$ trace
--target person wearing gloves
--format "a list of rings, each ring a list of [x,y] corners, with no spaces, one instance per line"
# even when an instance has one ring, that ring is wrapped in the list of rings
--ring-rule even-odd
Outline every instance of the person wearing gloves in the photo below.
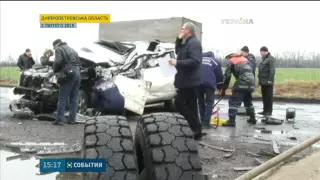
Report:
[[[256,124],[255,112],[252,101],[252,94],[255,90],[254,81],[254,77],[252,69],[249,62],[246,58],[239,54],[229,54],[226,58],[228,62],[224,75],[224,81],[223,86],[221,92],[221,96],[225,96],[226,89],[230,86],[229,85],[232,73],[235,78],[235,82],[232,89],[232,94],[229,100],[229,109],[228,111],[229,119],[223,126],[236,127],[236,116],[238,109],[242,102],[243,102],[248,113],[250,117],[247,122],[252,124]]]
[[[202,123],[203,128],[210,128],[212,127],[210,123],[211,118],[212,114],[215,95],[215,93],[216,89],[220,90],[221,89],[221,85],[223,82],[223,74],[221,66],[221,64],[215,57],[213,52],[209,51],[202,54],[203,58],[202,59],[202,66],[201,64],[202,71],[202,80],[199,89],[199,102],[198,100],[200,118]]]

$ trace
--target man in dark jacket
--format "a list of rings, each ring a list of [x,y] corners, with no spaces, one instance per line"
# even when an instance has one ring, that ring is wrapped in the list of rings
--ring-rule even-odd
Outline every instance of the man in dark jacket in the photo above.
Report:
[[[46,49],[43,55],[40,59],[41,64],[42,66],[46,66],[49,65],[49,59],[52,55],[53,57],[53,50],[49,49]]]
[[[215,57],[213,52],[209,51],[210,52],[203,53],[202,63],[201,68],[202,66],[202,79],[201,84],[199,90],[199,101],[198,101],[201,121],[204,128],[211,128],[210,120],[212,115],[212,107],[213,109],[215,91],[217,88],[220,89],[223,82],[223,73],[221,68],[221,64]]]
[[[22,71],[25,70],[31,69],[32,67],[35,63],[35,62],[32,56],[31,51],[30,49],[26,49],[25,53],[19,56],[18,60],[17,65]]]
[[[80,74],[81,63],[77,52],[59,39],[58,39],[53,42],[53,44],[55,51],[55,58],[53,68],[54,72],[60,81],[58,81],[60,86],[59,89],[59,94],[57,108],[57,112],[56,121],[52,124],[57,125],[62,125],[64,114],[65,109],[67,101],[70,96],[70,106],[71,110],[69,114],[69,118],[68,123],[71,124],[75,124],[76,116],[78,109],[78,99],[81,79]]]
[[[229,86],[230,81],[231,77],[231,74],[233,74],[236,80],[232,89],[232,94],[229,100],[229,112],[228,110],[229,119],[223,126],[235,127],[236,123],[235,121],[238,108],[241,104],[243,102],[248,113],[250,117],[247,121],[249,123],[256,124],[255,112],[252,101],[252,94],[255,90],[254,81],[254,77],[252,69],[248,60],[242,56],[238,54],[231,54],[226,57],[227,61],[228,59],[228,64],[224,74],[224,82],[223,87],[221,92],[221,96],[224,96],[226,90]]]
[[[93,88],[93,92],[91,102],[94,108],[98,111],[104,114],[116,115],[120,115],[123,113],[124,109],[125,101],[118,88],[115,83],[106,80],[102,77],[98,77],[98,78]]]
[[[259,65],[258,72],[258,76],[259,84],[261,87],[262,96],[263,100],[263,112],[258,113],[264,115],[272,115],[273,107],[273,93],[274,79],[276,70],[275,63],[275,58],[268,52],[268,48],[264,46],[260,48],[260,52],[262,57],[262,61]]]
[[[201,82],[201,71],[202,51],[202,47],[200,41],[196,38],[195,33],[195,25],[192,23],[185,23],[182,28],[178,38],[177,37],[175,49],[177,54],[177,59],[173,59],[169,61],[169,64],[176,66],[177,72],[175,76],[174,84],[177,89],[177,94],[175,100],[175,105],[178,112],[183,115],[188,122],[191,128],[195,134],[194,138],[199,141],[203,136],[201,123],[200,123],[198,115],[197,100],[197,89]]]

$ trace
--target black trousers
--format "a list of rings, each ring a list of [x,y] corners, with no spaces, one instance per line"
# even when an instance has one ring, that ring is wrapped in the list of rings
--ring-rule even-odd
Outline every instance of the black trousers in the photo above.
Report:
[[[198,89],[196,88],[180,88],[177,90],[177,94],[175,98],[175,105],[178,112],[187,120],[190,127],[192,131],[196,134],[198,134],[202,132],[202,126],[199,120],[198,109],[197,105],[198,95]]]
[[[207,125],[211,123],[210,122],[212,114],[214,101],[215,95],[215,89],[210,87],[204,86],[200,86],[199,91],[199,102],[198,100],[199,109],[200,119],[202,123]]]
[[[262,98],[263,102],[263,111],[266,113],[272,113],[273,109],[273,85],[261,85]]]

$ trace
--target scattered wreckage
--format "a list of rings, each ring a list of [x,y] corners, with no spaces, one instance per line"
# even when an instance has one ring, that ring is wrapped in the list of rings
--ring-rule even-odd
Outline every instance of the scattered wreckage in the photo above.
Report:
[[[107,78],[113,79],[118,86],[125,99],[125,108],[131,111],[141,115],[137,123],[135,134],[133,137],[127,118],[123,116],[96,116],[86,120],[84,127],[84,143],[82,153],[84,158],[107,158],[108,171],[103,173],[84,173],[84,179],[91,180],[109,180],[113,179],[126,180],[162,180],[166,179],[177,180],[181,179],[204,180],[201,163],[198,153],[197,144],[193,139],[193,133],[184,117],[177,113],[167,112],[146,114],[142,116],[145,105],[164,101],[168,108],[173,108],[172,100],[175,94],[175,89],[173,85],[173,77],[163,77],[158,62],[163,58],[174,58],[174,45],[166,47],[158,41],[153,41],[149,43],[128,43],[108,41],[100,41],[87,45],[78,52],[83,66],[81,73],[81,90],[79,94],[79,113],[82,113],[91,106],[89,100],[93,84],[92,73],[99,71]],[[14,88],[9,92],[10,108],[14,114],[25,113],[28,108],[32,114],[50,113],[54,112],[56,108],[58,92],[59,87],[53,74],[51,67],[36,67],[22,73],[21,85]]]
[[[173,44],[165,44],[158,41],[153,41],[148,44],[143,42],[125,43],[110,41],[99,41],[87,45],[79,50],[79,55],[83,68],[81,72],[82,81],[81,82],[81,89],[79,95],[79,113],[84,114],[86,109],[91,107],[90,99],[94,82],[93,75],[94,71],[100,70],[107,79],[113,79],[126,99],[126,104],[125,108],[131,111],[141,115],[143,111],[145,104],[165,102],[166,107],[173,109],[172,99],[175,94],[175,89],[173,85],[173,77],[163,77],[158,64],[158,60],[166,56],[171,57],[175,57]],[[20,86],[15,87],[9,92],[10,105],[10,109],[14,114],[30,112],[35,114],[46,113],[51,113],[55,111],[58,98],[58,85],[51,66],[35,67],[27,71],[22,72],[22,77],[19,82]]]

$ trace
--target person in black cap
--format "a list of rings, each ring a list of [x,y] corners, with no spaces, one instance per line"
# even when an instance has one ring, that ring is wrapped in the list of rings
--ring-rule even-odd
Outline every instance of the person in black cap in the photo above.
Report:
[[[24,52],[21,56],[20,54],[17,64],[17,65],[20,69],[21,71],[30,69],[35,63],[35,62],[32,56],[31,51],[29,48],[25,50],[25,54]]]
[[[53,42],[53,44],[55,51],[55,58],[53,66],[54,73],[55,73],[58,80],[59,86],[60,84],[59,91],[59,95],[57,107],[56,121],[52,124],[57,125],[63,125],[64,113],[67,101],[70,96],[70,110],[68,124],[75,124],[76,116],[78,109],[78,98],[80,86],[81,79],[80,74],[81,63],[79,59],[78,53],[73,49],[67,45],[67,43],[61,41],[61,39],[58,39]]]
[[[275,63],[275,59],[269,52],[267,47],[264,46],[260,48],[260,52],[262,57],[262,61],[259,65],[258,72],[258,76],[259,84],[261,87],[262,96],[263,102],[263,111],[258,114],[267,115],[272,115],[273,107],[273,93],[274,79],[276,70]]]
[[[256,60],[254,55],[250,53],[249,54],[249,50],[248,46],[245,46],[241,48],[241,52],[242,56],[243,56],[248,59],[250,63],[253,70],[253,74],[255,75],[256,67]]]

